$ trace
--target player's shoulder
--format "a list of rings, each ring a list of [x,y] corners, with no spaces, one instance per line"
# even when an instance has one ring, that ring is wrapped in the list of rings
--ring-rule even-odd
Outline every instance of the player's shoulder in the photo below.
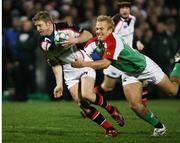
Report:
[[[118,13],[114,15],[113,14],[112,19],[117,19],[115,18],[120,17],[120,15]]]
[[[130,14],[129,17],[130,18],[133,20],[136,20],[136,17]]]
[[[46,40],[46,37],[45,36],[41,36],[39,40],[41,42],[42,42]]]
[[[115,14],[112,18],[112,19],[114,22],[116,26],[117,24],[121,19],[121,16],[119,14]]]
[[[116,44],[114,43],[122,44],[123,42],[122,37],[117,33],[113,32],[107,36],[105,41],[107,42],[105,43],[113,43]]]
[[[97,40],[97,36],[96,36],[92,38],[86,43],[85,47],[87,47],[93,43],[95,43]]]
[[[120,14],[116,13],[118,14],[116,14],[112,16],[112,20],[117,21],[121,20],[121,18]]]
[[[83,28],[78,26],[74,24],[71,24],[73,25],[66,23],[68,22],[58,22],[60,23],[55,23],[55,27],[57,28],[54,28],[58,31],[64,30],[62,31],[67,30],[68,30],[72,31],[76,33],[81,33],[85,30]]]
[[[56,29],[62,29],[70,27],[66,22],[58,22],[60,23],[55,23]]]

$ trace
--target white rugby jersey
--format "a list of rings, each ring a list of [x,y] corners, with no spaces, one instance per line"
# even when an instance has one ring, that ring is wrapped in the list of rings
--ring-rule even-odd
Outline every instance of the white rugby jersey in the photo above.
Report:
[[[114,33],[119,34],[127,44],[131,47],[133,47],[133,43],[134,27],[136,19],[134,16],[130,15],[129,14],[129,18],[126,20],[122,18],[118,13],[117,16],[116,14],[113,18],[113,22],[114,20],[115,26]]]
[[[64,46],[58,47],[56,46],[55,41],[57,36],[60,36],[57,34],[61,34],[62,33],[71,37],[78,37],[83,31],[84,30],[76,26],[69,26],[68,24],[64,23],[58,23],[54,25],[54,30],[52,35],[50,36],[43,36],[41,39],[40,43],[40,47],[44,53],[48,61],[51,65],[62,64],[68,64],[74,61],[77,57],[82,58],[84,57],[84,53],[82,51],[78,50],[76,46],[62,47]]]

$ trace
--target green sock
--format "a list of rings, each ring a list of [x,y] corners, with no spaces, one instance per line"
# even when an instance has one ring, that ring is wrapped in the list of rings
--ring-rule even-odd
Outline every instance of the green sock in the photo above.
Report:
[[[171,81],[176,83],[179,84],[180,84],[180,63],[176,63],[173,69],[173,70],[170,75],[170,79]]]
[[[149,123],[153,126],[157,125],[160,121],[155,117],[153,113],[149,111],[144,117],[142,117],[145,121]]]
[[[170,77],[176,77],[180,78],[180,63],[176,63],[174,67],[172,73],[171,71]]]

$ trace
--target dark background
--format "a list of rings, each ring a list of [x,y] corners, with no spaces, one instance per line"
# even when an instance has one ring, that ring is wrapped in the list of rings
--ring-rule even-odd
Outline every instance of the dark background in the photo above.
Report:
[[[31,19],[35,13],[41,10],[48,10],[56,21],[66,20],[89,30],[93,33],[95,32],[94,28],[95,20],[98,15],[104,14],[112,16],[118,12],[118,7],[113,0],[50,0],[52,1],[44,0],[3,0],[2,3],[2,78],[2,85],[3,99],[11,101],[27,101],[30,99],[49,99],[54,100],[52,95],[55,82],[53,74],[51,70],[47,65],[45,60],[41,52],[38,47],[39,36],[36,32],[32,24]],[[148,56],[156,62],[163,70],[168,75],[169,75],[174,65],[174,56],[180,46],[180,9],[179,11],[180,4],[180,0],[134,0],[131,8],[131,12],[137,19],[135,29],[135,36],[142,41],[145,47],[142,53]],[[150,84],[147,88],[148,92],[147,98],[169,98],[164,94]],[[110,94],[109,99],[124,99],[124,97],[120,79],[115,88]],[[97,71],[97,80],[96,84],[100,84],[103,79],[102,71]],[[69,93],[65,88],[63,99],[71,100]]]

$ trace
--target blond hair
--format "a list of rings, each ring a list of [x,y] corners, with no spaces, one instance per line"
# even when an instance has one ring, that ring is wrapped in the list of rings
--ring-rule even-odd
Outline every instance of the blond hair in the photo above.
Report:
[[[109,26],[108,29],[110,29],[114,30],[114,25],[115,25],[113,20],[112,20],[110,16],[102,15],[101,15],[97,17],[97,22],[101,22],[105,21]]]
[[[35,21],[40,21],[41,20],[45,22],[51,21],[53,24],[53,20],[50,14],[46,11],[39,11],[32,19],[33,23],[37,22]]]

